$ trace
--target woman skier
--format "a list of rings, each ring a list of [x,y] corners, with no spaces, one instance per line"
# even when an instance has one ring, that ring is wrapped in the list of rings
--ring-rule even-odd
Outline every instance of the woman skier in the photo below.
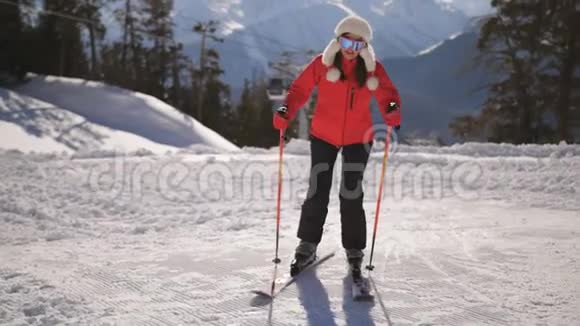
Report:
[[[339,196],[342,233],[342,242],[353,276],[360,276],[362,262],[366,245],[366,220],[363,205],[362,178],[369,156],[374,136],[370,108],[371,97],[375,96],[381,113],[387,125],[398,129],[401,123],[400,104],[400,97],[384,68],[376,59],[370,42],[372,38],[372,28],[366,20],[357,16],[348,16],[341,20],[335,28],[335,38],[328,44],[323,53],[314,58],[290,86],[284,105],[277,110],[273,118],[273,124],[276,129],[286,129],[300,108],[306,103],[314,87],[318,86],[317,103],[313,114],[310,132],[311,162],[309,188],[307,196],[303,203],[297,235],[300,241],[295,251],[295,257],[291,265],[291,274],[295,275],[315,260],[317,246],[320,242],[327,213],[334,165],[338,152],[342,149],[342,176]]]

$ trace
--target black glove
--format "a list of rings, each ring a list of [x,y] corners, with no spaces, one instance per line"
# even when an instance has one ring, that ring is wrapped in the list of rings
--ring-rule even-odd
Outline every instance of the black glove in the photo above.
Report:
[[[400,128],[400,112],[396,112],[399,108],[399,106],[397,102],[392,101],[387,104],[386,113],[386,118],[388,123],[388,119],[392,117],[397,122],[393,122],[389,125],[392,125],[397,132]]]
[[[276,113],[280,115],[284,118],[287,119],[288,107],[284,104],[276,109]]]
[[[282,106],[276,109],[275,108],[275,112],[273,116],[273,124],[274,128],[279,130],[283,130],[287,129],[290,122],[288,119],[288,109],[286,106]]]
[[[389,113],[398,109],[399,107],[399,105],[395,102],[389,102],[386,112]]]

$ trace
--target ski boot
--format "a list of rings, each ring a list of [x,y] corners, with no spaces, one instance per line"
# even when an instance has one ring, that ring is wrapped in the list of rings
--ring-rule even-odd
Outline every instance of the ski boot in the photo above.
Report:
[[[364,254],[362,250],[358,249],[347,249],[346,251],[349,268],[352,279],[352,290],[353,300],[358,301],[372,301],[374,298],[370,291],[370,286],[368,280],[362,276],[361,268],[363,260]]]
[[[297,247],[295,251],[295,257],[291,264],[290,269],[290,275],[293,277],[297,275],[309,265],[316,260],[316,254],[317,244],[312,243],[302,240]]]
[[[361,268],[363,260],[364,254],[362,250],[358,249],[347,249],[346,252],[347,259],[349,266],[349,270],[354,281],[358,280],[362,278],[362,273]]]

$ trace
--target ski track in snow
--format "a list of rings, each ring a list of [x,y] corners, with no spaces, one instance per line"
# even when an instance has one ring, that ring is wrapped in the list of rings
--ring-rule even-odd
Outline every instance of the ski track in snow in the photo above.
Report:
[[[276,150],[246,149],[238,154],[174,153],[160,156],[84,157],[0,152],[0,325],[469,325],[579,325],[580,225],[580,151],[577,147],[549,156],[531,147],[516,155],[478,155],[401,148],[390,157],[371,282],[376,299],[374,303],[353,303],[350,297],[346,266],[342,252],[296,282],[270,304],[257,301],[250,290],[268,290],[273,273],[277,160]],[[279,285],[287,279],[301,204],[307,189],[308,155],[303,145],[292,145],[285,157],[280,252],[282,260],[276,274]],[[378,150],[372,155],[365,176],[365,205],[369,233],[366,263],[368,259],[382,153]],[[337,170],[320,254],[341,248]]]

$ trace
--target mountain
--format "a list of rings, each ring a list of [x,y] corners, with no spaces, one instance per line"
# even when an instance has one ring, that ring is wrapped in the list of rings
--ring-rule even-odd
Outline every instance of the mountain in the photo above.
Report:
[[[456,8],[464,12],[467,16],[473,17],[484,16],[489,14],[493,11],[491,5],[491,0],[440,0],[443,2],[449,3]]]
[[[414,57],[404,58],[384,58],[383,62],[391,78],[398,88],[402,96],[404,112],[404,121],[405,131],[418,131],[424,133],[430,133],[434,132],[448,141],[452,140],[448,127],[449,122],[456,116],[476,112],[485,100],[487,93],[484,87],[495,77],[487,71],[475,64],[475,58],[477,54],[476,43],[479,36],[478,25],[475,21],[465,31],[446,40]]]
[[[141,149],[157,152],[165,152],[169,150],[190,149],[203,147],[216,151],[238,151],[239,148],[212,130],[167,104],[151,96],[96,82],[70,78],[32,75],[29,82],[20,86],[13,90],[0,89],[0,123],[5,137],[0,137],[0,148],[22,148],[39,151],[88,151],[111,150],[135,151]]]
[[[196,1],[176,0],[175,9],[176,32],[178,39],[186,45],[187,52],[194,58],[198,56],[199,48],[198,41],[200,37],[190,31],[195,22],[211,19],[218,19],[223,25],[221,32],[226,41],[221,44],[211,43],[222,55],[221,63],[226,72],[225,81],[235,86],[241,85],[244,78],[251,78],[253,73],[268,71],[268,61],[276,60],[283,51],[298,51],[297,61],[302,63],[308,60],[306,53],[309,49],[321,52],[333,36],[334,27],[341,18],[351,14],[357,14],[369,20],[375,32],[373,44],[379,57],[409,57],[463,29],[469,18],[466,14],[449,3],[438,0],[393,0],[389,1],[369,0],[300,0],[291,2],[279,0],[214,1],[206,0]]]

